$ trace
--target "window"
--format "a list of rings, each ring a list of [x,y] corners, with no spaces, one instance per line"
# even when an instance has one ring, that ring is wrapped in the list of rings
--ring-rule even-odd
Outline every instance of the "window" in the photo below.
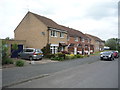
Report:
[[[67,36],[67,40],[68,42],[70,37],[68,36]]]
[[[64,38],[64,33],[62,32],[60,32],[60,37],[63,38]]]
[[[81,36],[80,38],[80,42],[82,40]]]
[[[85,48],[88,48],[88,45],[85,45]]]
[[[52,54],[54,54],[58,52],[58,47],[56,46],[51,46],[50,49]]]
[[[73,47],[74,45],[72,42],[69,46]]]
[[[82,38],[82,42],[84,42],[84,38]]]
[[[52,30],[51,31],[51,36],[53,37],[57,37],[57,32]]]
[[[88,39],[88,43],[90,43],[90,39]]]
[[[77,47],[82,48],[82,45],[80,44],[77,45],[79,46]]]
[[[78,37],[75,37],[75,41],[78,41]]]

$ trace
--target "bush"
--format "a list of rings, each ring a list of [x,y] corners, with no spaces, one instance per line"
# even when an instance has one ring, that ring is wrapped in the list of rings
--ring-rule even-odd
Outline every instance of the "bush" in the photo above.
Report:
[[[10,58],[6,58],[8,57],[2,59],[2,65],[9,64],[13,64],[15,62]]]
[[[55,60],[62,61],[65,59],[62,57],[52,57],[51,60]]]
[[[44,57],[49,58],[55,57],[55,54],[49,54]]]
[[[78,58],[83,58],[85,56],[78,54],[75,56]]]
[[[23,65],[24,67],[24,61],[20,60],[16,61],[16,66],[22,67]]]
[[[57,53],[56,56],[61,57],[63,57],[65,60],[65,54],[63,53]]]

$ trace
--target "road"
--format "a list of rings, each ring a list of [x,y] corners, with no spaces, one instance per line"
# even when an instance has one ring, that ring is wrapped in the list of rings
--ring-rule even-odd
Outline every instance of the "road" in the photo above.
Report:
[[[83,65],[77,65],[71,68],[67,68],[59,71],[57,72],[52,73],[48,76],[41,78],[33,80],[23,83],[16,85],[10,87],[13,88],[118,88],[118,59],[113,60],[115,61],[99,61],[91,63],[81,64]]]
[[[3,77],[2,76],[3,81],[2,79],[3,83],[2,82],[3,86],[9,86],[9,85],[25,81],[26,80],[28,80],[35,77],[40,77],[42,75],[49,74],[61,71],[67,69],[75,67],[81,65],[88,63],[93,63],[91,62],[99,61],[99,56],[93,56],[85,58],[84,58],[72,60],[68,60],[60,62],[51,63],[41,64],[36,64],[28,66],[21,67],[17,67],[13,68],[3,69],[2,73]]]

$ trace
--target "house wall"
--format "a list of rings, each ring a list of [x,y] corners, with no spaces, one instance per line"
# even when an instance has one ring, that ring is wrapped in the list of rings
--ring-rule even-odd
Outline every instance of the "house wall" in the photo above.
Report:
[[[18,26],[14,32],[15,40],[26,40],[26,47],[33,48],[38,48],[42,49],[45,45],[46,46],[48,38],[47,40],[48,36],[48,34],[47,29],[48,29],[45,24],[44,24],[33,15],[30,13],[28,13],[21,22]],[[44,36],[43,34],[44,32]]]
[[[74,47],[77,47],[77,51],[81,53],[82,53],[82,49],[84,49],[84,52],[88,53],[87,52],[89,51],[90,43],[92,42],[89,41],[88,43],[88,40],[84,40],[84,42],[82,42],[82,39],[81,41],[79,37],[77,42],[76,40],[75,42],[75,37],[69,37],[68,44],[68,45],[72,43],[76,45],[73,47],[68,47],[68,51],[71,52],[75,51],[74,50]],[[81,44],[82,46],[83,47],[78,47],[77,44]],[[85,48],[85,45],[88,45],[88,48]]]
[[[49,30],[49,43],[56,44],[60,44],[58,43],[63,42],[67,44],[67,35],[68,34],[64,33],[64,38],[61,38],[60,36],[60,32],[57,32],[57,37],[52,37],[51,34],[51,30]]]
[[[51,34],[51,30],[49,30],[49,43],[52,44],[58,44],[59,46],[59,43],[65,42],[63,43],[67,44],[67,33],[64,33],[64,38],[61,38],[60,36],[60,32],[57,32],[57,37],[52,37]],[[67,48],[65,47],[66,52],[67,50]]]
[[[99,50],[99,42],[97,42],[94,38],[90,37],[91,39],[91,44],[94,45],[94,52],[98,52]]]

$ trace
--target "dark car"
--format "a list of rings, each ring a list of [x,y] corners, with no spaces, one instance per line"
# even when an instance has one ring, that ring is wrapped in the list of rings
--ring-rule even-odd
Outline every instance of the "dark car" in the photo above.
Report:
[[[100,59],[103,60],[112,60],[110,61],[114,60],[114,57],[113,52],[109,51],[108,52],[104,52],[100,53]]]
[[[119,55],[118,51],[112,51],[115,58],[118,58],[119,56]]]
[[[36,59],[40,59],[41,60],[43,56],[43,52],[39,49],[31,48],[26,48],[24,49],[23,50],[23,51],[19,53],[18,54],[18,58],[29,59],[31,60]]]

